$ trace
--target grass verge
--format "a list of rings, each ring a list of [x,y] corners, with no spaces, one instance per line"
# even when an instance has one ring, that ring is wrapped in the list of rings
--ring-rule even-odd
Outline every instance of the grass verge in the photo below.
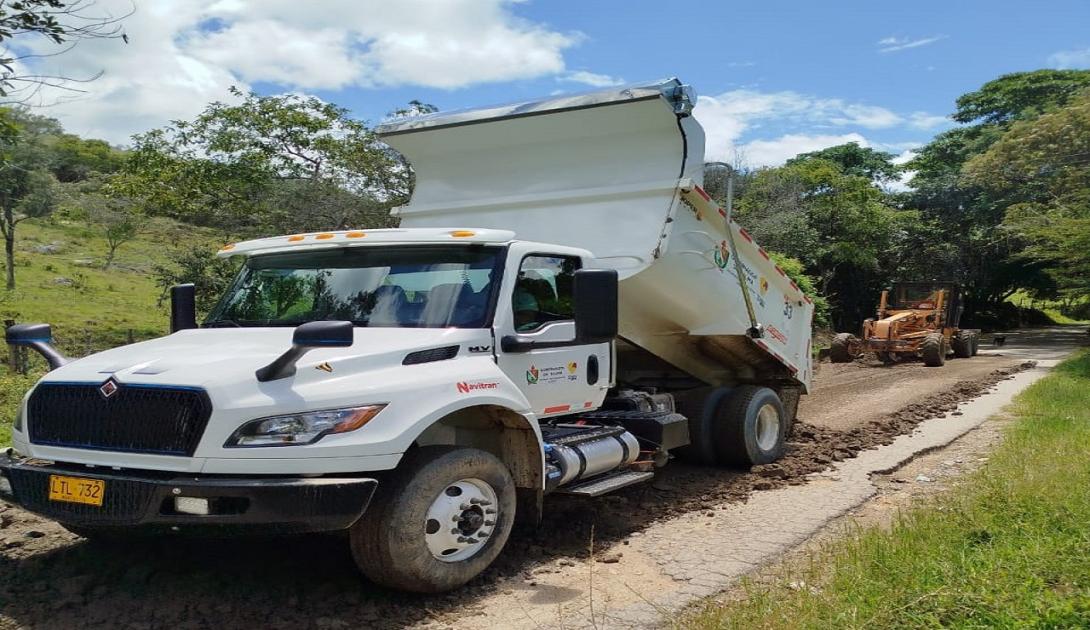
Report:
[[[889,529],[870,528],[855,532],[815,553],[794,572],[769,583],[745,583],[745,598],[724,604],[706,604],[677,624],[686,628],[918,628],[928,627],[991,628],[1090,628],[1090,352],[1083,352],[1059,365],[1050,375],[1031,386],[1017,398],[1013,409],[1018,418],[998,450],[964,485],[900,515]]]

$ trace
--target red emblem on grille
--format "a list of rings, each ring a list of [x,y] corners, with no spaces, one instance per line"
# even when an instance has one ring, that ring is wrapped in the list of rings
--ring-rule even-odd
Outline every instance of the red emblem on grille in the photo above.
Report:
[[[105,381],[98,389],[101,395],[105,398],[109,398],[117,392],[119,388],[118,384],[112,379]]]

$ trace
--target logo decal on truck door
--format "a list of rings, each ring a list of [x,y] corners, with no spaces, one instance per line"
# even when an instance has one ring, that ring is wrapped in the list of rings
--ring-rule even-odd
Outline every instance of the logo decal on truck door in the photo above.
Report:
[[[474,383],[464,382],[458,382],[456,385],[457,392],[465,394],[475,390],[489,390],[498,388],[498,382],[478,382]]]

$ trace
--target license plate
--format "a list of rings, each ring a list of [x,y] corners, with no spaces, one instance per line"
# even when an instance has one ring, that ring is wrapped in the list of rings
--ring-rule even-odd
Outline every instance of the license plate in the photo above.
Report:
[[[101,480],[55,475],[50,475],[48,500],[53,501],[85,504],[102,507],[105,488],[105,482]]]

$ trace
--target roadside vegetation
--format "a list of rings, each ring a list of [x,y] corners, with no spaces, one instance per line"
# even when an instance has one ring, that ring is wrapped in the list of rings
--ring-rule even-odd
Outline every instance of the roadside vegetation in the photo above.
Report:
[[[817,551],[787,574],[770,582],[746,582],[744,599],[724,604],[708,604],[677,624],[686,628],[833,628],[1006,627],[1090,628],[1090,488],[1090,408],[1086,404],[1090,383],[1090,352],[1083,352],[1066,361],[1020,395],[1011,410],[1017,418],[999,449],[965,484],[899,515],[889,529],[875,527],[853,532]]]

